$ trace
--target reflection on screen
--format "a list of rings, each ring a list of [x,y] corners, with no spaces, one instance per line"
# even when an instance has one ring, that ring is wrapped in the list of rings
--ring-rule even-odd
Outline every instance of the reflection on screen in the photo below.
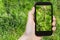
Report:
[[[36,31],[51,31],[51,5],[37,5],[36,8]]]

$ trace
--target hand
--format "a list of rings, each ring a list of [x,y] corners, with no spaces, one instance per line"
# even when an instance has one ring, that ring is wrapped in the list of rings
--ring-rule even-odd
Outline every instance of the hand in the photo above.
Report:
[[[26,31],[25,32],[22,36],[22,37],[18,39],[20,40],[39,40],[43,37],[39,37],[35,35],[35,25],[34,18],[34,14],[35,8],[33,7],[31,11],[29,11],[28,15],[28,19],[26,27]],[[54,16],[53,17],[53,24],[52,22],[53,27],[52,30],[55,31],[56,30],[55,23],[56,25],[56,20]]]

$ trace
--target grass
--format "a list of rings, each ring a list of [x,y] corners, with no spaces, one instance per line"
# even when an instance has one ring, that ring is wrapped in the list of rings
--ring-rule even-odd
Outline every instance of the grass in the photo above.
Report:
[[[23,33],[24,33],[26,25],[27,19],[28,15],[27,17],[28,13],[34,5],[34,3],[38,1],[43,2],[49,1],[50,2],[54,5],[53,6],[54,10],[53,8],[54,15],[56,18],[56,25],[57,29],[56,30],[53,34],[52,36],[43,37],[43,39],[41,40],[60,40],[59,36],[60,38],[60,11],[59,13],[60,9],[59,10],[60,5],[59,7],[60,3],[59,0],[58,1],[56,0],[0,0],[0,40],[18,40],[19,36],[20,38]],[[59,4],[59,5],[58,6],[58,4]],[[57,10],[57,8],[58,8],[58,9]],[[24,30],[23,31],[23,29],[24,29]]]
[[[51,27],[52,22],[51,24],[52,21],[50,20],[52,19],[51,15],[52,17],[51,12],[51,5],[47,5],[49,6],[45,5],[44,6],[42,5],[38,6],[37,4],[36,9],[36,22],[37,26],[36,24],[36,30],[39,31],[51,31],[51,29],[52,25]]]

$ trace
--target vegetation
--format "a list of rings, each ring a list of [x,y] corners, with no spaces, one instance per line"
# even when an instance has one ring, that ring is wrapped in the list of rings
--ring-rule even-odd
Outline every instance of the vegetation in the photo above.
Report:
[[[34,5],[34,3],[39,1],[42,2],[48,2],[48,1],[52,3],[53,5],[53,9],[54,7],[53,11],[54,15],[56,18],[56,25],[57,29],[56,30],[53,34],[52,36],[43,37],[43,39],[41,40],[60,40],[59,36],[60,38],[60,11],[59,13],[60,9],[60,0],[0,0],[0,40],[18,40],[19,37],[24,33],[26,25],[27,19],[28,15],[27,17],[29,10],[31,10],[31,9]],[[23,29],[24,29],[24,30],[23,31]]]
[[[52,24],[51,26],[52,22],[51,24],[52,18],[51,12],[52,8],[51,10],[51,5],[39,5],[41,6],[37,5],[36,8],[36,22],[37,26],[36,24],[37,31],[51,31]]]

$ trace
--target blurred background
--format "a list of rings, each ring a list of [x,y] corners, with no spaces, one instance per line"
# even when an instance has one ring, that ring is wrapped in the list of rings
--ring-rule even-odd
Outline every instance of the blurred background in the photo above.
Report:
[[[18,40],[19,36],[20,38],[23,33],[24,33],[27,21],[28,13],[34,5],[36,1],[37,2],[51,2],[53,5],[53,13],[56,18],[56,25],[57,29],[56,30],[52,35],[53,36],[44,36],[42,40],[60,40],[60,0],[0,0],[0,40]]]

